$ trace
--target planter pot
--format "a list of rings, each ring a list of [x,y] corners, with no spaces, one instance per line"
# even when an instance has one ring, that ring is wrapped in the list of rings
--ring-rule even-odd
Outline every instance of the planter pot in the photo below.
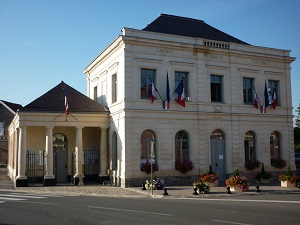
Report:
[[[234,187],[230,187],[230,191],[233,192],[239,192],[239,187],[237,186],[232,186]]]
[[[292,183],[288,181],[281,181],[281,186],[284,187],[295,187],[296,185],[296,183]]]

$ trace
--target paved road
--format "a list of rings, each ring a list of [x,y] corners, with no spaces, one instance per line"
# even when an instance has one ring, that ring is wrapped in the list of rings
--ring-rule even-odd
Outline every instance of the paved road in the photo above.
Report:
[[[30,225],[42,224],[45,225],[60,224],[69,225],[96,224],[149,225],[163,225],[170,224],[174,225],[191,224],[211,224],[215,225],[222,224],[247,225],[286,224],[290,225],[299,224],[299,218],[300,196],[297,192],[293,194],[249,195],[229,197],[193,198],[123,198],[92,196],[44,196],[39,194],[29,193],[12,193],[4,192],[8,194],[8,198],[14,198],[10,195],[18,195],[15,198],[20,198],[25,200],[6,201],[0,205],[1,224]]]

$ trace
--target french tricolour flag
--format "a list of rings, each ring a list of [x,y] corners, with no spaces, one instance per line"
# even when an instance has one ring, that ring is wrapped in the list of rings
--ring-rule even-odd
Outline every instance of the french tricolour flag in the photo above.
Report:
[[[156,96],[157,92],[156,88],[153,82],[151,83],[152,85],[151,100],[152,105],[154,101]]]
[[[177,103],[184,107],[185,107],[185,96],[184,91],[183,80],[181,80],[175,91],[175,93],[179,94],[178,95],[177,99]]]
[[[69,115],[69,110],[67,97],[65,95],[65,111],[66,115]]]
[[[274,109],[276,109],[277,103],[276,93],[274,90],[272,98],[272,103],[271,104]]]

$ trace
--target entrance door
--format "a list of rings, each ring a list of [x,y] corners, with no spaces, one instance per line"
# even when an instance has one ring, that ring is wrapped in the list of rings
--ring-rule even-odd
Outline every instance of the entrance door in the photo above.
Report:
[[[211,135],[210,141],[211,151],[211,162],[212,168],[214,172],[218,172],[218,179],[220,187],[225,185],[226,177],[226,167],[225,148],[225,141],[224,141],[222,132],[219,130],[215,130]]]
[[[53,137],[53,141],[54,161],[54,174],[56,178],[56,182],[59,183],[63,183],[67,182],[68,178],[68,160],[67,141],[66,137],[62,134],[55,134]]]

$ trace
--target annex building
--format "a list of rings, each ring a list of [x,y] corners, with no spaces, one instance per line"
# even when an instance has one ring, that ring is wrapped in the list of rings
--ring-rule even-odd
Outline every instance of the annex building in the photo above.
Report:
[[[207,172],[210,165],[219,175],[219,185],[225,184],[225,180],[236,168],[241,172],[245,171],[244,163],[249,160],[258,160],[264,163],[266,170],[276,173],[281,171],[273,165],[277,159],[283,159],[295,169],[294,158],[293,123],[291,89],[291,63],[296,59],[290,56],[290,51],[251,45],[219,30],[200,20],[163,14],[141,30],[123,27],[122,33],[93,60],[84,70],[88,86],[86,97],[63,82],[18,111],[9,129],[9,171],[17,186],[28,186],[30,165],[41,165],[40,177],[45,185],[53,185],[73,181],[81,185],[83,180],[98,176],[101,181],[109,179],[117,186],[139,186],[150,176],[145,171],[149,161],[157,169],[156,176],[165,178],[166,184],[190,184],[202,173]],[[185,173],[180,172],[179,162],[193,163],[194,169]],[[30,159],[31,152],[40,152],[42,158]],[[61,114],[65,112],[67,99],[69,115]]]

